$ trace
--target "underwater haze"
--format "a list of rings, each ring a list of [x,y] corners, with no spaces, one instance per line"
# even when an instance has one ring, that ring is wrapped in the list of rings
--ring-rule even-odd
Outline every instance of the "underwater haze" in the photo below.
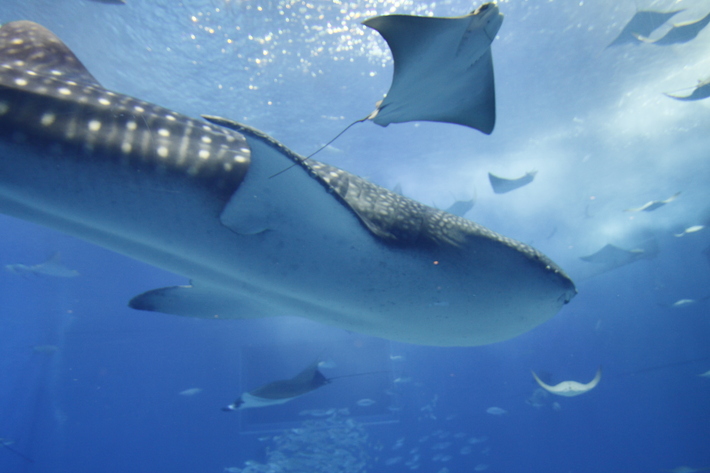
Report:
[[[710,12],[708,0],[510,0],[497,2],[504,20],[491,47],[495,72],[496,123],[491,135],[457,124],[415,121],[382,127],[370,121],[358,124],[320,151],[316,158],[429,206],[450,211],[543,252],[569,275],[579,292],[551,320],[505,341],[473,347],[437,347],[392,341],[294,316],[214,320],[135,310],[127,305],[134,296],[159,288],[189,284],[189,279],[40,225],[0,214],[0,472],[25,473],[211,472],[220,473],[334,472],[437,473],[562,471],[578,473],[664,471],[690,473],[710,467],[710,102],[710,30],[702,21]],[[305,157],[316,151],[354,121],[368,116],[391,86],[393,54],[378,32],[360,24],[369,17],[392,14],[447,17],[465,16],[480,5],[458,0],[431,2],[376,0],[128,0],[124,3],[86,0],[3,0],[0,24],[29,19],[56,33],[103,87],[196,118],[205,115],[226,117],[264,132]],[[251,409],[222,410],[292,378],[313,365],[330,382],[299,387],[290,401]],[[326,252],[311,257],[317,263],[337,268],[344,263]],[[490,268],[471,268],[471,274],[484,275]],[[502,303],[515,294],[500,294]]]

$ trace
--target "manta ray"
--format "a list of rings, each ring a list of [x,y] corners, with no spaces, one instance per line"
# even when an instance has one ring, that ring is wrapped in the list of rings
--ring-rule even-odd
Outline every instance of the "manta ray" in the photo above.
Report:
[[[494,193],[499,194],[506,193],[524,186],[532,182],[537,172],[538,171],[532,171],[519,178],[511,179],[503,178],[495,175],[489,172],[488,175]]]
[[[637,36],[647,37],[654,31],[665,23],[678,13],[682,12],[683,9],[666,12],[660,12],[648,10],[638,10],[624,27],[617,37],[607,46],[607,48],[629,43],[638,44],[640,43]]]
[[[318,369],[319,363],[316,361],[292,378],[285,380],[280,380],[269,383],[251,391],[241,394],[235,402],[221,409],[227,412],[241,409],[268,406],[282,404],[322,387],[330,382]]]
[[[0,27],[0,212],[59,230],[190,279],[190,284],[152,290],[134,297],[129,304],[134,309],[201,318],[250,318],[293,315],[363,334],[417,344],[447,346],[475,346],[510,339],[548,320],[577,294],[573,282],[554,262],[533,248],[467,220],[421,204],[340,169],[301,156],[261,132],[226,119],[210,117],[212,123],[191,118],[159,106],[105,89],[56,35],[38,24],[20,20]]]
[[[641,211],[650,212],[655,210],[677,199],[681,192],[678,192],[670,197],[664,200],[650,201],[640,207],[634,208],[625,209],[624,212],[639,212]]]
[[[474,207],[475,203],[475,199],[468,200],[458,200],[445,209],[446,212],[460,217],[464,217],[466,213]]]
[[[533,371],[532,374],[537,383],[544,389],[550,393],[565,397],[574,397],[586,393],[597,386],[601,379],[602,371],[600,366],[593,380],[588,383],[584,384],[574,381],[564,381],[554,386],[551,386],[543,382]]]
[[[691,93],[686,95],[679,95],[671,93],[666,93],[665,95],[671,98],[682,101],[692,101],[704,99],[710,97],[710,79],[702,81],[698,81],[698,83],[693,89]]]
[[[491,44],[502,24],[503,17],[495,3],[485,3],[466,16],[450,18],[422,17],[403,15],[390,15],[374,17],[366,20],[363,24],[378,31],[389,45],[394,61],[394,72],[391,86],[386,96],[368,118],[380,126],[416,120],[455,123],[477,129],[488,135],[492,132],[495,124],[495,94]]]
[[[639,40],[644,42],[662,46],[669,45],[686,43],[694,39],[710,22],[710,12],[706,16],[698,20],[678,24],[674,24],[670,30],[662,37],[655,40],[650,39],[644,35],[636,34],[635,35]]]
[[[655,257],[658,253],[657,245],[654,241],[646,242],[646,248],[638,248],[627,250],[618,247],[612,244],[607,244],[602,248],[596,252],[590,255],[580,257],[580,259],[586,262],[602,265],[608,269],[612,269],[626,265],[642,259],[649,259]]]

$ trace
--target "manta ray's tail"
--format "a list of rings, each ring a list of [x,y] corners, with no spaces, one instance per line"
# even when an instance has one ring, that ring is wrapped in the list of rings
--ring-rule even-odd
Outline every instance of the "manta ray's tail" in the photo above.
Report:
[[[350,124],[341,131],[333,138],[319,148],[314,152],[309,155],[306,159],[310,159],[311,158],[331,144],[335,141],[352,127],[356,124],[361,123],[371,118],[374,114],[371,114],[366,117],[356,120]]]

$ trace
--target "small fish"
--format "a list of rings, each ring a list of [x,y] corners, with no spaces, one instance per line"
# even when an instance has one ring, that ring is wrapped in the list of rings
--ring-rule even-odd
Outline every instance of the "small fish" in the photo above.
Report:
[[[684,231],[678,234],[674,234],[675,237],[682,237],[688,234],[697,232],[705,228],[704,225],[695,225],[685,229]]]
[[[693,299],[680,299],[672,304],[671,306],[674,307],[682,307],[693,304],[697,301]]]
[[[190,388],[180,392],[179,395],[186,396],[193,396],[202,392],[202,388]]]
[[[474,467],[474,471],[484,471],[488,469],[489,467],[489,465],[485,464],[479,464]]]
[[[487,409],[486,408],[486,412],[492,415],[504,415],[509,414],[507,413],[509,412],[504,409],[497,407],[491,407]]]
[[[707,371],[697,376],[704,377],[710,378],[710,370]]]
[[[462,455],[466,455],[471,454],[473,450],[472,447],[468,446],[465,446],[461,448],[460,453]]]
[[[363,407],[368,407],[373,405],[377,402],[371,399],[365,398],[363,399],[361,399],[356,402],[357,405]]]
[[[484,436],[480,436],[482,437],[473,437],[468,440],[468,443],[471,444],[475,444],[484,442],[488,440],[488,437]]]
[[[390,360],[393,361],[404,361],[406,360],[405,356],[401,355],[390,355]]]

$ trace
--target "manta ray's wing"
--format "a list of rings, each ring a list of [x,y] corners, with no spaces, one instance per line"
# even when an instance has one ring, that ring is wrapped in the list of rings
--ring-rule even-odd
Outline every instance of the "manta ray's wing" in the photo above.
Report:
[[[646,37],[678,13],[683,11],[682,9],[668,12],[645,11],[641,10],[636,12],[619,34],[607,47],[617,46],[628,43],[638,44],[638,40],[637,35]]]
[[[495,97],[493,67],[490,46],[502,23],[502,17],[495,4],[490,3],[482,6],[469,15],[455,18],[439,18],[398,15],[381,16],[368,19],[363,24],[378,31],[388,43],[394,59],[394,73],[391,87],[385,98],[371,116],[374,122],[382,126],[390,124],[417,120],[456,123],[477,129],[487,134],[492,132],[495,122]]]
[[[532,182],[536,174],[536,171],[532,171],[519,178],[513,179],[502,178],[489,172],[488,175],[494,193],[499,194],[506,193],[524,186]]]

